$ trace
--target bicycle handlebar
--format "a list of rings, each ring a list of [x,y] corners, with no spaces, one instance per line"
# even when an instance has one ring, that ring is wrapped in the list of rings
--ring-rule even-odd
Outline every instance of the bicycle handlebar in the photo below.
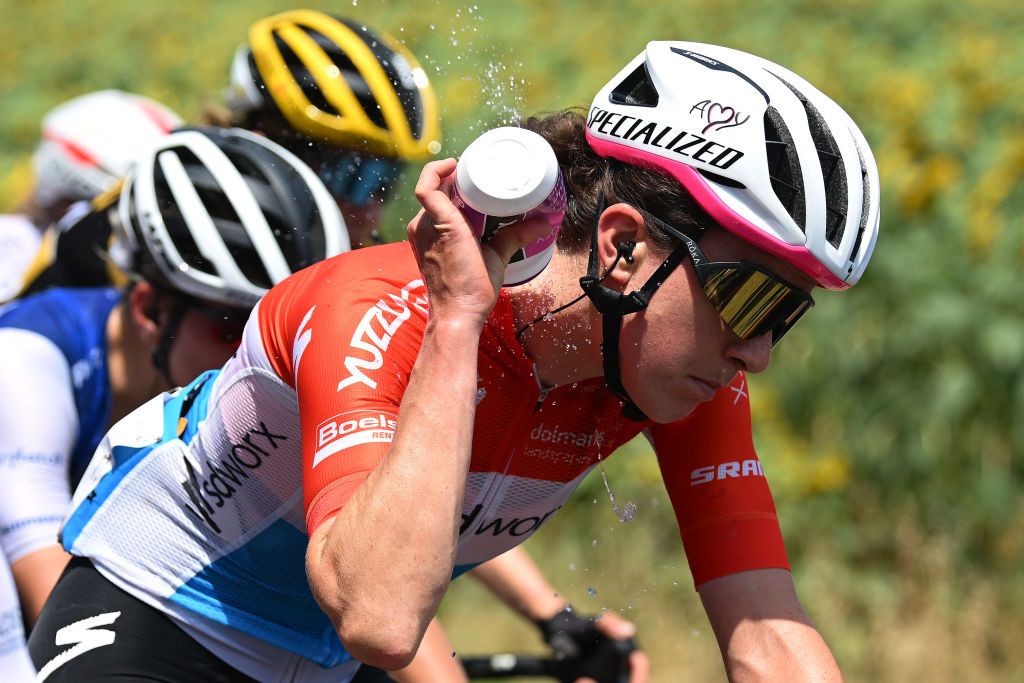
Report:
[[[629,655],[636,647],[632,640],[609,641],[610,646],[597,656],[592,653],[588,656],[576,658],[552,658],[539,656],[507,653],[481,656],[461,656],[461,662],[469,678],[477,680],[511,677],[539,676],[553,678],[563,683],[571,683],[581,677],[590,677],[600,683],[628,683],[630,674]]]

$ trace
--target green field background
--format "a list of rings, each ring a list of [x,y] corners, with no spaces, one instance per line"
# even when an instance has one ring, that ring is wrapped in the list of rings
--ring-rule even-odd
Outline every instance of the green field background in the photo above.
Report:
[[[882,229],[876,256],[862,283],[848,294],[820,293],[818,307],[777,350],[770,371],[752,380],[756,440],[774,492],[801,597],[851,681],[1024,680],[1024,497],[1024,284],[1024,3],[994,0],[812,1],[741,2],[737,0],[488,2],[355,0],[306,4],[356,18],[398,36],[421,58],[437,87],[443,112],[444,154],[455,155],[481,130],[531,112],[588,104],[596,90],[653,38],[719,43],[761,54],[802,74],[843,105],[861,125],[878,158],[883,188]],[[10,209],[32,186],[30,158],[42,113],[62,100],[90,90],[115,87],[151,95],[195,121],[203,107],[219,102],[231,57],[249,22],[288,5],[262,0],[147,2],[1,0],[0,35],[0,209]],[[614,609],[637,621],[658,681],[703,681],[723,678],[717,649],[699,605],[654,460],[645,445],[633,444],[603,467],[619,502],[634,501],[639,511],[632,523],[619,522],[600,476],[591,476],[580,493],[527,546],[557,585],[581,610]],[[447,597],[442,612],[459,652],[538,648],[537,636],[465,579]],[[397,240],[415,209],[408,189],[388,214],[385,233]]]

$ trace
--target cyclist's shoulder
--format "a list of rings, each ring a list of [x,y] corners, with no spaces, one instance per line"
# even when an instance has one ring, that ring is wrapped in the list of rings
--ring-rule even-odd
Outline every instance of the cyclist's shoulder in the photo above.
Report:
[[[366,248],[334,256],[300,271],[273,287],[260,303],[261,325],[280,325],[297,326],[312,308],[316,306],[318,319],[326,314],[336,321],[361,317],[367,307],[373,307],[381,300],[395,297],[403,301],[410,301],[415,293],[425,300],[425,290],[414,256],[406,243],[395,243]]]
[[[6,231],[9,230],[26,230],[38,235],[39,230],[26,214],[15,213],[13,214],[0,214],[0,230]]]
[[[0,329],[21,329],[48,338],[62,348],[68,350],[91,347],[105,339],[106,323],[110,312],[121,299],[122,293],[115,287],[97,288],[58,288],[47,290],[13,302],[0,310]]]
[[[303,371],[319,377],[323,368],[337,365],[339,348],[346,349],[345,364],[377,366],[385,355],[393,360],[408,353],[414,343],[392,344],[391,340],[399,331],[408,337],[421,334],[427,319],[426,291],[410,248],[404,242],[367,248],[340,254],[302,270],[276,285],[262,298],[249,325],[258,328],[258,334],[250,335],[246,344],[256,347],[251,357],[266,355],[278,376],[294,387],[301,357]]]

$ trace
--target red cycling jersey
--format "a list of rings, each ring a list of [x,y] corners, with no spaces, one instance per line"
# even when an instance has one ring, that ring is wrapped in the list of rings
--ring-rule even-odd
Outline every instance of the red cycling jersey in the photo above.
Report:
[[[696,584],[741,570],[788,567],[772,497],[752,443],[748,392],[744,374],[683,420],[665,425],[629,421],[621,416],[622,403],[597,378],[542,392],[532,363],[515,337],[512,304],[504,291],[483,330],[478,356],[478,389],[471,463],[460,530],[459,571],[508,550],[538,529],[559,507],[592,467],[644,429],[656,452]],[[409,246],[394,244],[343,254],[300,272],[272,289],[258,305],[258,323],[263,350],[276,375],[296,391],[301,428],[305,515],[309,533],[338,512],[385,455],[400,416],[401,402],[423,337],[429,310],[427,293]]]

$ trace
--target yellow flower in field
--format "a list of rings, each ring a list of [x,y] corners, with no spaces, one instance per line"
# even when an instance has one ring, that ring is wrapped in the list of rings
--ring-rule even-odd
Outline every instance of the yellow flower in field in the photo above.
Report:
[[[808,469],[804,482],[804,490],[809,493],[822,493],[834,491],[843,487],[849,480],[851,467],[848,458],[837,452],[815,458]]]
[[[3,199],[0,205],[0,212],[8,212],[28,195],[34,185],[35,179],[30,157],[25,157],[13,166],[10,170],[0,181],[0,187],[4,187]]]
[[[900,203],[904,211],[912,215],[919,213],[928,208],[935,198],[945,192],[960,180],[962,175],[962,167],[959,161],[948,155],[935,155],[927,159],[915,168],[913,178],[908,185],[900,195]]]
[[[983,251],[988,249],[1004,228],[1005,218],[1002,208],[1012,191],[1017,187],[1020,178],[1024,176],[1024,136],[1018,134],[1012,137],[1004,136],[1006,142],[998,159],[975,183],[968,197],[969,212],[967,238],[969,247],[974,251]]]

